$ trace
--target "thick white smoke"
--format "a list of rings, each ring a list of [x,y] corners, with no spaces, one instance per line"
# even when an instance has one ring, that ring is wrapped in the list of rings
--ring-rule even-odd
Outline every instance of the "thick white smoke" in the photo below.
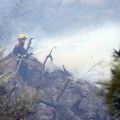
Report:
[[[114,48],[118,49],[119,47],[120,41],[119,43],[120,34],[119,36],[120,26],[112,24],[104,24],[106,25],[96,28],[82,29],[82,30],[75,32],[66,36],[66,35],[61,36],[61,35],[53,37],[54,38],[46,38],[44,41],[36,43],[38,44],[36,45],[40,47],[37,50],[38,53],[37,56],[40,61],[42,61],[46,58],[45,57],[49,52],[52,48],[56,46],[56,49],[52,52],[54,63],[55,64],[59,66],[65,65],[66,67],[72,71],[76,71],[80,73],[81,76],[83,76],[89,68],[102,61],[103,62],[99,65],[96,65],[94,69],[89,72],[87,76],[95,76],[99,75],[103,76],[108,76],[108,67],[104,67],[110,62],[113,50],[113,48]]]

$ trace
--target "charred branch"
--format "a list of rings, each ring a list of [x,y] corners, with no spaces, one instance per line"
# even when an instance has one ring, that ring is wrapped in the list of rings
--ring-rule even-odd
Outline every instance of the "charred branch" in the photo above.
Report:
[[[72,80],[68,79],[62,90],[60,94],[56,99],[57,102],[61,97],[67,88],[69,84],[69,82]]]
[[[51,55],[54,48],[52,48],[52,49],[46,57],[43,63],[43,66],[42,71],[44,75],[45,66],[48,60],[49,57],[52,62],[53,60],[53,59],[52,55]]]
[[[72,74],[66,69],[64,65],[63,66],[63,70],[65,74],[65,75],[73,77],[72,76]]]

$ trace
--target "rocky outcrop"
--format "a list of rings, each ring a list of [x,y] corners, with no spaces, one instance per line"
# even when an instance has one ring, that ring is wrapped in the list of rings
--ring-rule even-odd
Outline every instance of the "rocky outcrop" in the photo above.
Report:
[[[64,69],[62,70],[58,69],[50,73],[47,71],[42,72],[43,64],[33,57],[30,57],[30,58],[26,60],[29,69],[28,72],[29,78],[27,81],[23,81],[21,77],[17,76],[13,79],[12,77],[11,81],[8,86],[10,87],[11,86],[15,83],[26,84],[24,85],[29,86],[36,89],[40,98],[38,106],[34,113],[29,115],[27,119],[30,120],[108,120],[108,117],[106,113],[105,114],[105,109],[103,103],[103,98],[97,95],[97,92],[100,90],[92,83],[90,83],[84,80],[79,79],[75,82],[72,74],[63,67]],[[1,60],[1,62],[5,61],[9,59],[11,61],[4,67],[4,71],[8,71],[10,73],[14,73],[16,69],[16,62],[15,57],[12,53],[8,55],[8,56]]]

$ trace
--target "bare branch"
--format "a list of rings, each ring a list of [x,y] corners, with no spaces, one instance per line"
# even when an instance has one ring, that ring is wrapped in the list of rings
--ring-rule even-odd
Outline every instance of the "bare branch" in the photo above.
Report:
[[[69,84],[69,82],[72,80],[68,79],[63,88],[60,94],[59,96],[58,94],[58,98],[57,96],[56,101],[58,101],[63,94],[67,88]]]
[[[43,63],[42,73],[43,72],[44,73],[45,66],[47,62],[47,61],[49,57],[52,62],[53,60],[52,54],[51,56],[53,49],[56,47],[52,48],[52,50],[50,52],[46,57]]]
[[[102,62],[103,64],[104,61],[103,60],[95,64],[87,70],[85,74],[83,75],[81,79],[84,79],[85,75],[86,77],[88,73],[94,70],[95,70],[96,65],[97,66],[100,66]]]
[[[72,74],[66,69],[64,65],[63,64],[63,68],[65,75],[70,76],[72,76]]]

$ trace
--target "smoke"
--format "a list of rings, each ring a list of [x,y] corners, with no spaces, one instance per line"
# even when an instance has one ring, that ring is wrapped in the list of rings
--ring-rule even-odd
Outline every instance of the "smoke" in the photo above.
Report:
[[[111,60],[112,52],[113,52],[113,48],[119,48],[119,44],[120,44],[119,40],[120,34],[119,36],[120,26],[115,24],[109,23],[97,28],[92,28],[82,29],[71,34],[67,35],[59,35],[47,38],[47,36],[44,41],[36,41],[37,46],[35,47],[38,48],[34,51],[38,54],[35,54],[39,60],[43,62],[46,56],[50,51],[53,47],[56,47],[52,53],[53,59],[54,64],[60,66],[65,65],[67,69],[68,69],[74,72],[78,72],[81,77],[84,76],[89,69],[90,68],[96,64],[96,65],[93,70],[89,71],[86,76],[88,76],[90,77],[99,75],[103,77],[109,76],[109,67],[108,65]],[[97,65],[100,61],[104,61],[99,65],[100,64]]]
[[[18,34],[22,33],[27,35],[27,38],[32,37],[36,38],[32,43],[33,50],[34,54],[39,60],[43,62],[46,56],[52,48],[57,48],[52,52],[53,60],[54,64],[60,66],[65,65],[66,68],[72,71],[78,73],[82,77],[87,73],[89,77],[95,74],[100,74],[104,73],[105,75],[109,74],[109,67],[104,67],[111,61],[112,49],[115,48],[119,48],[119,37],[120,25],[114,22],[115,21],[119,23],[118,19],[119,15],[116,12],[116,7],[120,7],[114,3],[111,7],[111,2],[102,0],[93,0],[92,2],[89,0],[82,0],[80,5],[80,0],[63,0],[62,2],[58,0],[51,3],[47,0],[47,2],[43,0],[32,1],[32,0],[27,1],[23,0],[19,14],[20,16],[17,17],[14,15],[16,3],[15,0],[10,1],[15,4],[9,4],[9,0],[5,0],[3,3],[1,0],[1,4],[6,7],[5,10],[5,15],[8,15],[8,19],[13,14],[12,20],[10,23],[12,32],[11,37],[7,39],[8,46],[5,41],[6,55],[14,48],[16,41],[17,43],[17,38]],[[89,71],[89,67],[90,68],[101,61],[105,61],[100,64],[101,65],[96,65],[94,69]],[[103,1],[106,8],[102,9],[102,5]],[[112,23],[104,23],[107,21],[113,21]],[[88,3],[93,4],[93,6],[88,6]],[[101,9],[98,9],[98,4],[100,5],[99,8]],[[6,32],[8,36],[9,32]],[[2,15],[2,13],[4,12],[0,11]],[[103,71],[108,71],[106,72]]]

